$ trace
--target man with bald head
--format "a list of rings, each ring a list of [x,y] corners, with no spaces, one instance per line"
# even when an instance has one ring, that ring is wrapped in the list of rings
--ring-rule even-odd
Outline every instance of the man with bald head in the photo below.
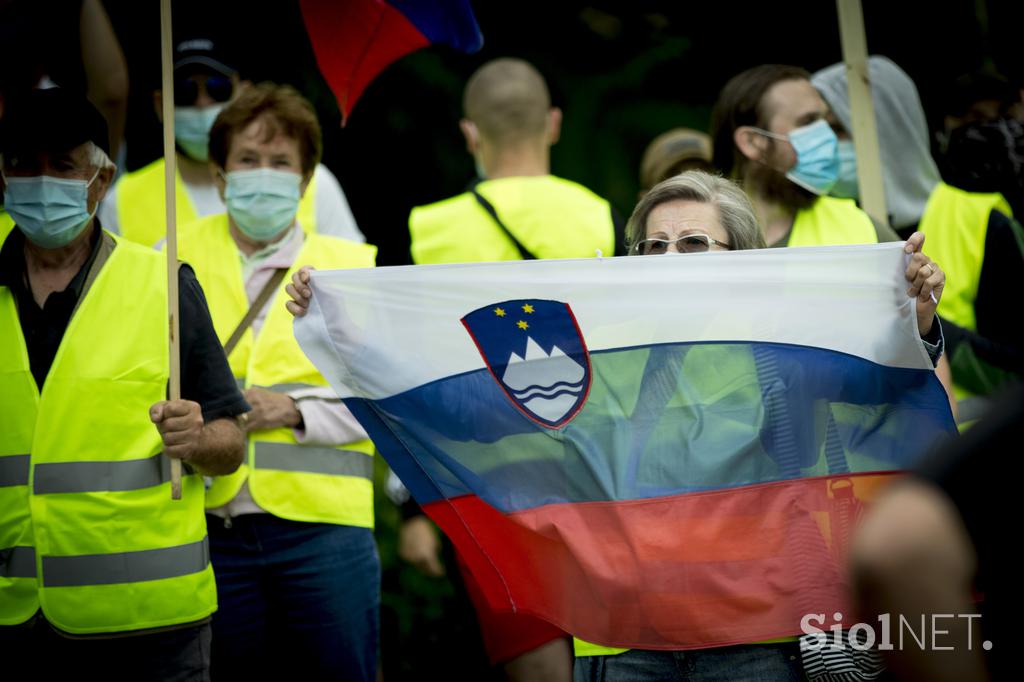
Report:
[[[558,141],[563,113],[551,104],[547,84],[535,68],[524,60],[505,58],[486,63],[471,76],[464,93],[464,118],[459,122],[470,154],[474,157],[479,177],[469,190],[449,199],[413,209],[409,219],[412,257],[416,264],[491,261],[545,258],[576,258],[615,254],[622,225],[608,202],[579,184],[550,174],[550,147]],[[491,611],[469,573],[465,573],[467,588],[476,605],[484,641],[491,663],[502,666],[506,676],[513,680],[570,680],[572,657],[565,634],[544,621],[520,614],[501,614]],[[407,519],[400,532],[401,556],[430,574],[441,575],[437,531],[421,513],[405,508]]]
[[[473,262],[541,258],[593,257],[598,250],[607,255],[613,254],[617,245],[616,219],[608,202],[577,183],[550,175],[550,147],[558,141],[563,113],[551,104],[547,84],[535,68],[524,60],[505,58],[486,63],[473,74],[465,89],[463,106],[465,117],[459,122],[469,152],[475,159],[479,180],[469,191],[437,203],[414,208],[409,218],[413,260],[417,263]]]

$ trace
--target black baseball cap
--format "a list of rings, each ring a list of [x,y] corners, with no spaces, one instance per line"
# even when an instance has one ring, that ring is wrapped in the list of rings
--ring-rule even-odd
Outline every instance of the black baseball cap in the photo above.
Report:
[[[217,41],[209,36],[187,38],[177,43],[174,52],[174,68],[176,75],[180,72],[186,72],[194,70],[211,70],[226,76],[233,76],[238,71],[226,63]]]
[[[46,89],[35,89],[12,100],[4,113],[0,135],[0,150],[9,158],[25,153],[50,152],[64,152],[91,140],[109,156],[110,151],[108,126],[104,118],[83,94],[64,88],[57,87]]]

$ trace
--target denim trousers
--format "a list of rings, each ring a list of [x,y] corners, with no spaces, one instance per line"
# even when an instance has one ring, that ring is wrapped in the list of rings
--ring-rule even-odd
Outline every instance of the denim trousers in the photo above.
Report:
[[[232,518],[229,523],[215,516],[208,516],[211,557],[216,577],[219,607],[213,618],[212,675],[213,681],[278,679],[375,681],[379,633],[380,563],[372,531],[366,528],[290,521],[267,514],[251,514]]]
[[[102,680],[106,682],[210,682],[211,627],[209,623],[162,630],[70,637],[56,631],[39,612],[32,619],[21,625],[0,627],[0,650],[7,658],[10,675],[0,675],[0,679],[21,680]]]
[[[718,682],[797,682],[805,679],[802,671],[798,643],[746,645],[707,649],[680,651],[631,650],[618,655],[577,657],[574,666],[574,682],[631,682],[654,681]]]

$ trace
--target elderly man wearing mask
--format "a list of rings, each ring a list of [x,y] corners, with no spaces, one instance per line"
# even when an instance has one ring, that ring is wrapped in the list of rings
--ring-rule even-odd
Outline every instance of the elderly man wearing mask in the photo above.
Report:
[[[950,271],[950,287],[939,308],[963,422],[976,418],[987,408],[984,397],[1024,375],[1024,352],[1013,315],[1006,314],[1015,304],[1005,279],[1024,269],[1024,229],[1011,218],[1007,202],[1000,194],[968,192],[944,183],[931,154],[926,118],[914,83],[904,71],[885,57],[871,56],[869,64],[887,204],[892,225],[904,236],[918,230],[928,237],[928,251]],[[845,66],[839,63],[815,74],[812,81],[828,102],[840,128],[841,179],[831,192],[857,198],[856,161],[847,131],[852,130]]]
[[[810,74],[799,66],[763,65],[748,70],[732,78],[724,87],[712,112],[713,163],[722,173],[740,183],[749,196],[769,246],[815,246],[872,243],[898,240],[897,235],[886,225],[877,225],[850,200],[826,196],[838,180],[839,165],[837,137],[826,120],[828,106],[810,83]]]
[[[213,669],[214,677],[258,679],[276,675],[314,679],[374,680],[376,673],[380,567],[373,535],[373,447],[366,434],[299,348],[283,301],[285,275],[305,263],[324,269],[373,267],[377,248],[365,244],[302,231],[296,216],[321,155],[321,131],[312,107],[293,88],[266,83],[246,88],[219,113],[210,133],[210,157],[228,212],[205,217],[183,228],[179,238],[180,257],[192,264],[205,287],[218,336],[224,344],[232,370],[253,407],[247,423],[248,452],[245,464],[232,476],[217,480],[207,491],[212,561],[216,570],[220,610],[214,620]]]
[[[56,89],[33,91],[5,114],[3,152],[6,208],[15,224],[0,250],[0,650],[21,656],[42,679],[58,679],[83,675],[125,679],[208,680],[210,617],[217,605],[203,510],[205,476],[230,475],[242,461],[244,440],[235,417],[248,410],[218,344],[202,292],[190,267],[179,268],[182,400],[165,401],[169,372],[166,263],[156,251],[116,239],[101,228],[94,212],[114,176],[104,119],[83,97]],[[181,500],[172,500],[168,457],[185,462]]]
[[[249,82],[240,80],[238,72],[223,55],[219,43],[206,34],[182,39],[175,47],[174,80],[174,118],[177,152],[176,205],[178,226],[184,225],[200,217],[223,213],[225,208],[209,163],[208,144],[212,125],[221,110]],[[138,243],[151,246],[165,236],[164,179],[164,160],[160,158],[144,167],[121,177],[101,205],[99,215],[108,229]],[[309,181],[309,189],[299,206],[299,223],[306,232],[317,232],[360,242],[365,241],[355,222],[343,191],[334,175],[324,166],[318,163]],[[153,94],[155,110],[160,117],[163,92],[157,89]]]

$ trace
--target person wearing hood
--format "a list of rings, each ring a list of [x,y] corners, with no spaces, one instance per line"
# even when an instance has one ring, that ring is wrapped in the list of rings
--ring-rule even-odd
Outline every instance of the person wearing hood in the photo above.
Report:
[[[211,127],[218,114],[249,82],[241,80],[230,59],[224,56],[221,43],[205,35],[193,36],[179,40],[174,51],[174,127],[177,150],[176,205],[177,225],[181,227],[200,218],[223,213],[226,207],[219,195],[209,161],[208,147]],[[129,240],[151,247],[165,237],[165,160],[161,158],[140,169],[122,176],[107,195],[99,210],[99,216],[107,229]],[[356,223],[338,179],[324,166],[318,163],[299,208],[299,222],[306,233],[315,232],[360,242],[366,241]],[[163,91],[158,89],[152,94],[157,115],[161,114]]]
[[[809,72],[797,66],[766,64],[749,69],[731,78],[721,92],[712,112],[713,164],[726,176],[740,183],[750,198],[769,246],[816,246],[873,243],[898,240],[896,234],[886,225],[877,224],[851,200],[827,196],[839,178],[838,140],[827,120],[828,106],[811,84]]]
[[[923,231],[929,256],[942,263],[948,275],[947,289],[939,309],[958,399],[991,394],[1004,383],[1024,375],[1024,351],[1015,332],[1015,317],[1006,313],[1015,306],[1004,279],[1024,268],[1024,231],[1012,219],[1009,205],[1000,194],[967,192],[944,183],[931,153],[926,119],[914,82],[899,66],[883,56],[873,56],[868,60],[885,190],[890,222],[901,236]],[[845,131],[852,130],[845,64],[839,63],[817,72],[811,81],[829,105],[840,133],[840,179],[830,191],[837,196],[858,198],[857,174],[852,142]],[[961,419],[968,422],[984,409],[984,402],[961,404]]]

